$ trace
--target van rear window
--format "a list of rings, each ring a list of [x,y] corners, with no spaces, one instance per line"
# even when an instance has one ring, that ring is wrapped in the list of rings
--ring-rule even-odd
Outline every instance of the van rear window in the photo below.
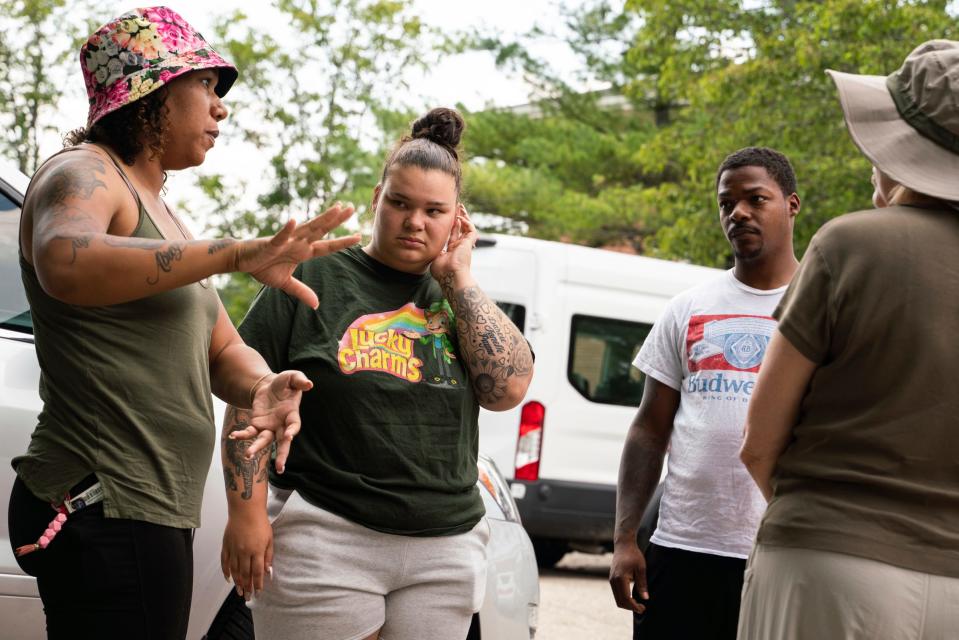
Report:
[[[520,304],[498,301],[496,301],[497,306],[502,310],[517,327],[521,333],[525,333],[525,306]]]
[[[571,323],[571,335],[567,373],[568,381],[582,396],[593,402],[636,407],[641,400],[644,382],[642,373],[630,366],[652,328],[649,324],[582,315],[573,315]]]

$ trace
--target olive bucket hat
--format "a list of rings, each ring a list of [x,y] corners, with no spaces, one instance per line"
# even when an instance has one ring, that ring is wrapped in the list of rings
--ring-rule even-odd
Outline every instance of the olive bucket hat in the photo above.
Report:
[[[215,91],[220,97],[224,96],[236,80],[238,73],[235,67],[219,55],[196,30],[177,13],[166,7],[136,8],[106,24],[91,35],[80,51],[80,62],[89,100],[88,128],[109,113],[134,102],[160,88],[173,79],[194,70],[213,68],[220,69],[220,74]]]
[[[918,192],[950,201],[959,201],[959,42],[947,40],[932,40],[922,44],[912,51],[898,70],[887,77],[852,74],[827,70],[837,86],[848,129],[853,140],[872,163],[897,182]]]

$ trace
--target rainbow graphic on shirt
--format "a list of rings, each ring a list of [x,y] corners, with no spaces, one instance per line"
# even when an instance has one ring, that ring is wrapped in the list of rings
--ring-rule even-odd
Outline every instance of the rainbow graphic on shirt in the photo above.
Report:
[[[341,372],[349,375],[362,371],[378,371],[387,373],[412,383],[419,383],[422,379],[423,361],[414,355],[414,343],[429,333],[426,328],[427,322],[424,311],[411,302],[398,309],[361,316],[351,323],[340,340],[338,352],[338,361]]]

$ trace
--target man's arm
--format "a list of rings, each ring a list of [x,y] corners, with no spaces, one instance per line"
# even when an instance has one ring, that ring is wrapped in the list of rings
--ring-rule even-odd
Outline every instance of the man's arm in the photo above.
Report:
[[[667,450],[680,400],[679,392],[647,375],[641,404],[627,434],[621,460],[617,490],[616,519],[614,537],[614,552],[609,581],[618,607],[642,613],[645,608],[632,597],[632,583],[644,599],[648,600],[645,559],[637,544],[638,527],[661,475],[664,457]]]
[[[248,428],[250,424],[251,414],[249,410],[228,406],[225,414],[221,442],[221,453],[229,514],[224,534],[221,555],[221,566],[224,576],[228,580],[232,577],[238,593],[248,599],[256,592],[263,589],[264,574],[269,572],[273,554],[272,531],[266,512],[268,467],[270,461],[269,448],[262,449],[250,459],[247,453],[252,441],[229,438],[231,432]]]
[[[772,477],[778,459],[789,443],[793,428],[796,424],[802,399],[817,365],[798,351],[788,339],[777,330],[772,338],[758,376],[749,406],[745,430],[745,437],[740,453],[740,458],[768,502],[773,496]]]

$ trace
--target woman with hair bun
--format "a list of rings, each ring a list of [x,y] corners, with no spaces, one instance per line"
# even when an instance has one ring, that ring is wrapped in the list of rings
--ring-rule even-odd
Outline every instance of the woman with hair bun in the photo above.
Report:
[[[226,436],[248,422],[248,410],[229,407],[225,423],[223,452],[230,515],[223,543],[223,572],[251,602],[257,635],[289,639],[324,637],[332,639],[453,640],[466,637],[472,613],[478,611],[485,588],[485,549],[490,533],[477,487],[478,407],[506,411],[521,402],[532,376],[533,356],[522,334],[477,285],[469,270],[477,232],[460,200],[461,166],[457,149],[465,122],[451,109],[434,109],[419,119],[389,155],[371,200],[374,222],[371,242],[301,264],[294,275],[316,291],[322,303],[316,312],[280,290],[263,288],[240,327],[241,336],[273,367],[296,366],[315,382],[317,392],[304,393],[301,408],[303,427],[281,476],[268,466],[262,452],[250,460]]]

